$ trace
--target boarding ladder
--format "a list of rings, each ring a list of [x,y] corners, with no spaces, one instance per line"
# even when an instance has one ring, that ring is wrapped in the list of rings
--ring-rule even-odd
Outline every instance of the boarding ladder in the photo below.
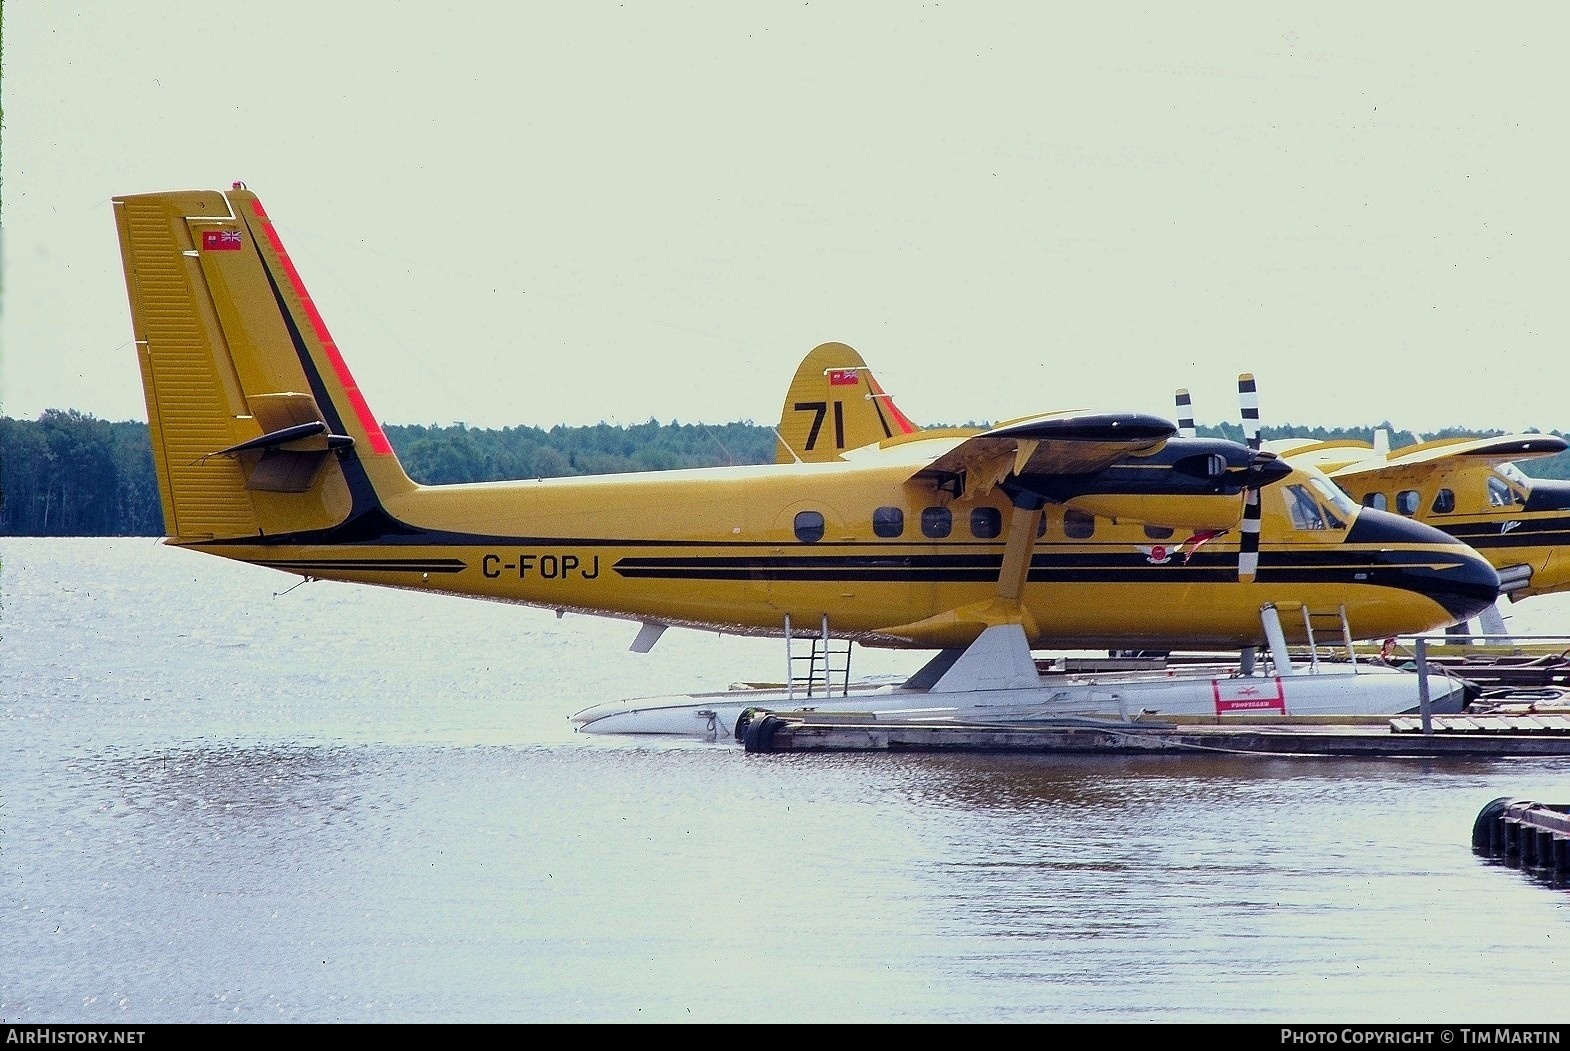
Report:
[[[1321,649],[1316,634],[1339,631],[1346,654],[1353,671],[1357,671],[1353,638],[1344,605],[1331,610],[1312,610],[1305,604],[1299,604],[1306,639],[1310,673],[1320,671]],[[1278,674],[1290,672],[1291,664],[1280,625],[1281,608],[1275,604],[1268,604],[1260,610],[1273,661],[1278,667]],[[1333,654],[1332,647],[1328,644],[1323,655],[1328,660]]]
[[[1318,672],[1321,652],[1316,639],[1315,624],[1319,624],[1321,631],[1327,633],[1339,629],[1347,659],[1356,671],[1354,646],[1345,606],[1339,606],[1332,610],[1311,610],[1304,604],[1302,613],[1309,651],[1311,671]],[[1327,646],[1326,659],[1331,655]]]
[[[827,613],[822,616],[819,633],[797,639],[793,631],[789,614],[784,619],[787,661],[787,692],[790,699],[818,697],[826,697],[836,692],[841,696],[847,695],[850,676],[851,640],[831,638]],[[809,640],[811,645],[802,647]]]

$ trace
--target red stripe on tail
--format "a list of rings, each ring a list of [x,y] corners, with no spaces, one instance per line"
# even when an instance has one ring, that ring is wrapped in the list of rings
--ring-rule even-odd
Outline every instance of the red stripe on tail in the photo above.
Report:
[[[252,199],[253,210],[262,223],[262,227],[306,313],[316,335],[322,344],[339,382],[344,389],[361,427],[369,437],[373,453],[389,456],[393,452],[390,443],[370,411],[363,395],[351,374],[304,284],[259,200]]]

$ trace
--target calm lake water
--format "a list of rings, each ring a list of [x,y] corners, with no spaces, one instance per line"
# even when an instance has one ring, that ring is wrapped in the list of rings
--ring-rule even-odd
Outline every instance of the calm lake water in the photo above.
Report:
[[[488,603],[326,583],[289,588],[294,578],[137,540],[0,539],[0,1023],[358,1022],[938,1022],[1541,1023],[1570,1021],[1570,893],[1472,855],[1469,831],[1480,809],[1499,796],[1570,803],[1570,759],[1489,761],[746,754],[737,744],[577,736],[567,716],[602,699],[713,688],[782,674],[781,644],[670,630],[651,654],[628,653],[636,625]],[[1518,608],[1516,630],[1570,633],[1570,607],[1548,598]],[[856,651],[860,674],[913,669],[920,656]]]

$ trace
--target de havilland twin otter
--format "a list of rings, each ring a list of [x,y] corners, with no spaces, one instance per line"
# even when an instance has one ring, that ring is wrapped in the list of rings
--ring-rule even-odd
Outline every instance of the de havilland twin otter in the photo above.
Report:
[[[168,543],[309,578],[445,593],[642,622],[633,648],[647,649],[666,626],[936,652],[908,682],[809,693],[812,707],[936,717],[1012,712],[1013,717],[1382,714],[1415,709],[1419,690],[1409,672],[1293,675],[1286,645],[1312,643],[1317,629],[1365,639],[1437,631],[1492,606],[1501,584],[1494,568],[1467,545],[1421,522],[1355,504],[1314,468],[1238,442],[1181,435],[1170,421],[1136,412],[1055,411],[980,429],[919,429],[898,410],[851,347],[829,342],[808,354],[786,396],[775,464],[439,486],[419,484],[406,475],[257,197],[238,183],[231,188],[117,196],[114,205]],[[1075,684],[1046,682],[1031,651],[1045,649],[1227,648],[1245,653],[1244,676],[1165,683]],[[726,732],[756,708],[803,707],[802,694],[789,683],[780,688],[622,702],[575,715],[582,730],[616,732]],[[1277,674],[1254,676],[1252,654],[1268,645]],[[1436,702],[1459,694],[1442,680],[1430,685]]]

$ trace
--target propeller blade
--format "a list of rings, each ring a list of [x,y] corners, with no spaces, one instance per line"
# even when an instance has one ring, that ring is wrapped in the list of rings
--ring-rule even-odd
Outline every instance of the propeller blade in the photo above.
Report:
[[[1189,390],[1185,388],[1179,388],[1176,392],[1176,401],[1178,436],[1186,438],[1192,438],[1197,437],[1197,429],[1193,415],[1192,402]]]
[[[1238,389],[1242,415],[1242,424],[1246,445],[1257,451],[1260,447],[1260,418],[1255,377],[1250,373],[1243,373],[1238,376]]]
[[[1245,492],[1244,513],[1240,524],[1238,574],[1239,582],[1250,583],[1256,578],[1258,566],[1262,509],[1260,494],[1260,473],[1257,467],[1258,459],[1257,455],[1250,466],[1251,482]],[[1250,372],[1238,376],[1238,386],[1243,430],[1246,444],[1258,454],[1261,446],[1259,408],[1255,378]]]
[[[1257,574],[1260,542],[1261,510],[1259,489],[1250,487],[1245,496],[1244,514],[1240,524],[1238,574],[1240,582],[1252,583]]]

